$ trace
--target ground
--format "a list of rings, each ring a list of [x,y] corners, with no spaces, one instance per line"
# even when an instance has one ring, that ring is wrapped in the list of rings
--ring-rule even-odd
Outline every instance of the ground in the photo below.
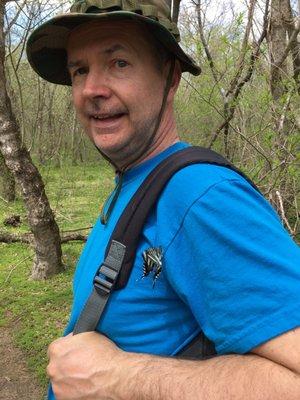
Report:
[[[0,327],[0,335],[1,339],[0,344],[0,400],[42,400],[44,396],[43,390],[29,371],[26,365],[25,358],[22,352],[13,344],[11,331],[4,327]]]
[[[47,362],[46,350],[48,346],[52,341],[61,336],[68,321],[72,299],[72,281],[76,263],[84,243],[79,241],[66,243],[62,246],[65,271],[45,281],[34,281],[30,279],[34,256],[34,250],[26,244],[18,243],[6,244],[0,242],[0,400],[42,400],[48,380],[45,373]],[[112,170],[105,164],[98,163],[94,165],[81,164],[77,166],[71,166],[67,165],[62,168],[57,168],[52,165],[45,165],[41,170],[49,199],[61,231],[77,231],[87,234],[97,217],[101,208],[114,184]],[[9,204],[0,199],[0,233],[22,234],[30,230],[28,224],[25,207],[19,193],[16,200]],[[20,215],[21,226],[4,225],[4,221],[14,215]]]

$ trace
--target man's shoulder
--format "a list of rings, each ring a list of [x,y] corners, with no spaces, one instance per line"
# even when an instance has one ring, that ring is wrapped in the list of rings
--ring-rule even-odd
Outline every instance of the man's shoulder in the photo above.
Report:
[[[197,215],[205,213],[208,217],[218,215],[223,218],[225,214],[230,216],[235,219],[241,218],[241,214],[246,215],[254,215],[255,219],[264,218],[271,218],[274,223],[278,224],[279,218],[272,206],[263,196],[246,178],[230,168],[204,163],[206,164],[197,164],[186,167],[176,173],[169,181],[165,187],[157,203],[157,213],[159,218],[163,220],[165,214],[169,216],[168,220],[175,220],[169,224],[181,224],[188,212],[196,213]]]
[[[203,163],[195,164],[183,168],[174,174],[165,187],[161,197],[161,201],[170,201],[174,204],[179,203],[182,207],[185,203],[188,207],[193,202],[204,196],[214,189],[217,186],[221,184],[230,187],[234,181],[240,182],[247,189],[252,192],[254,190],[250,183],[242,176],[237,172],[229,168],[213,164]]]

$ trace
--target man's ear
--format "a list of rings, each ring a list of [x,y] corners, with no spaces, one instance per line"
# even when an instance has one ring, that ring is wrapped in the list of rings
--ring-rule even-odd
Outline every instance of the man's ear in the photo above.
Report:
[[[169,101],[173,101],[179,86],[182,74],[181,68],[179,60],[176,59],[174,69],[171,87],[170,88],[168,99]]]

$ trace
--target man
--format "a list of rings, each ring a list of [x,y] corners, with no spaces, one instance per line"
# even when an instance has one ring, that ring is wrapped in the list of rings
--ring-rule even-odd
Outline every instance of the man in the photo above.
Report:
[[[104,208],[101,220],[97,221],[79,261],[74,280],[74,301],[66,336],[50,344],[48,374],[53,385],[48,398],[57,400],[102,399],[126,400],[247,399],[298,400],[300,396],[300,289],[299,251],[282,227],[270,205],[237,173],[229,169],[207,164],[189,166],[180,171],[170,180],[145,225],[140,240],[132,273],[125,289],[113,292],[95,332],[72,335],[76,321],[91,291],[94,275],[102,261],[109,238],[125,206],[150,171],[169,155],[188,146],[179,141],[173,111],[173,101],[183,70],[198,75],[201,71],[179,46],[176,26],[171,22],[168,6],[161,1],[133,4],[125,2],[104,2],[94,0],[75,2],[71,13],[52,19],[35,31],[28,42],[28,57],[34,69],[44,78],[55,83],[71,85],[75,109],[88,137],[117,170],[117,189]],[[219,356],[203,361],[182,360],[164,356],[175,355],[202,331],[214,342]],[[162,256],[162,272],[155,277],[143,269],[143,253],[151,248]]]

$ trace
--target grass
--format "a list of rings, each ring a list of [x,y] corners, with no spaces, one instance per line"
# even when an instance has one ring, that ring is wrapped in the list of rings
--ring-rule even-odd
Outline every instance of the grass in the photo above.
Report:
[[[26,355],[29,367],[38,378],[42,385],[46,386],[45,366],[47,361],[46,352],[49,343],[62,334],[64,328],[67,322],[72,298],[72,278],[77,259],[83,246],[83,242],[71,242],[63,245],[63,260],[65,267],[64,272],[46,281],[30,281],[30,275],[34,252],[28,245],[20,244],[0,244],[0,325],[9,327],[18,346],[22,348]],[[92,225],[99,213],[100,208],[113,186],[112,172],[105,164],[99,166],[91,165],[69,166],[61,169],[47,166],[40,169],[45,185],[47,194],[61,231],[84,228]],[[26,219],[26,212],[22,200],[18,197],[14,203],[8,204],[0,200],[0,230],[13,233],[29,232],[29,228]],[[21,215],[22,224],[19,228],[5,227],[3,223],[4,219],[13,214]]]

